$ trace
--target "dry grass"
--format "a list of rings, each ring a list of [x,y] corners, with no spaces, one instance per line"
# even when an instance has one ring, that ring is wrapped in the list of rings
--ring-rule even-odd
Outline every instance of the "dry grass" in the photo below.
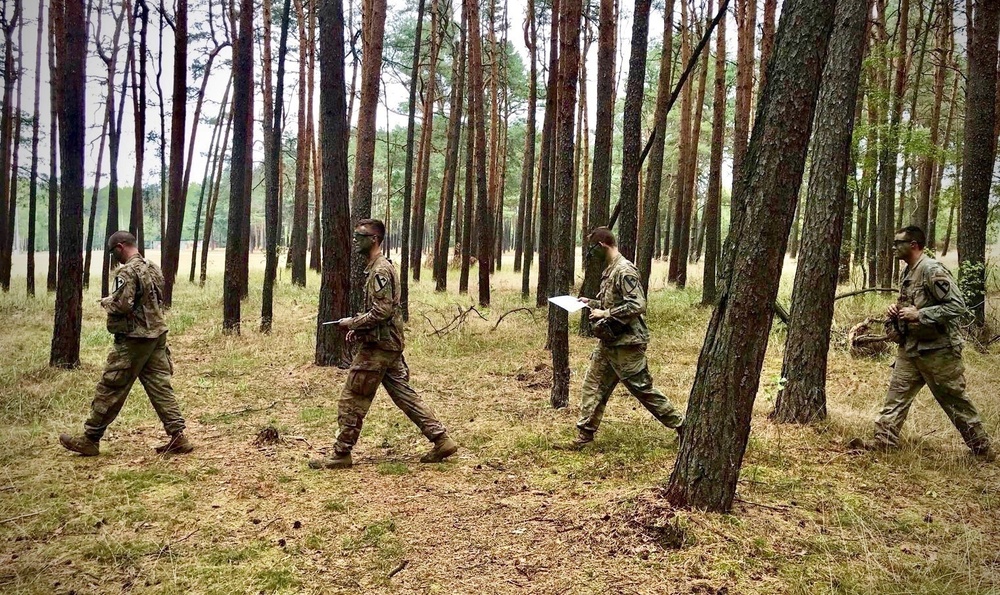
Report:
[[[74,457],[57,446],[57,433],[80,428],[109,343],[90,291],[86,297],[82,368],[67,372],[47,368],[51,300],[30,300],[17,291],[0,297],[0,441],[0,592],[271,593],[1000,593],[1000,498],[995,467],[970,461],[958,436],[928,394],[920,395],[906,427],[904,449],[891,454],[850,453],[844,445],[850,437],[867,434],[887,381],[889,360],[851,360],[840,342],[852,323],[885,305],[884,297],[866,296],[839,302],[828,386],[830,421],[808,428],[775,425],[766,420],[779,380],[783,328],[773,332],[734,515],[668,509],[659,496],[676,452],[676,440],[620,389],[613,399],[595,445],[583,454],[552,451],[551,442],[570,437],[591,341],[572,337],[573,407],[558,412],[549,408],[543,312],[511,314],[493,331],[500,314],[521,306],[518,278],[506,271],[496,279],[493,308],[469,316],[459,330],[434,337],[472,297],[434,293],[428,280],[414,286],[407,358],[415,385],[463,446],[454,462],[425,466],[416,461],[427,444],[381,391],[368,418],[350,472],[316,472],[305,462],[331,444],[336,427],[336,400],[346,373],[312,365],[317,278],[305,289],[280,286],[274,334],[255,333],[260,277],[255,275],[242,338],[221,335],[221,275],[213,276],[204,291],[181,282],[170,319],[175,382],[197,449],[191,456],[161,458],[151,451],[163,432],[138,386],[94,459]],[[700,291],[664,289],[662,265],[656,264],[650,308],[652,371],[658,385],[677,403],[686,403],[709,311],[697,305]],[[968,384],[994,436],[1000,416],[995,356],[968,351]],[[281,439],[275,444],[254,443],[262,427],[274,428]]]

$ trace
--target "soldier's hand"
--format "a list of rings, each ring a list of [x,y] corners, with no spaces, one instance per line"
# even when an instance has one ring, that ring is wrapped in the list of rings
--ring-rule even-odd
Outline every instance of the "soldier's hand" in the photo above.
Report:
[[[352,319],[351,317],[343,317],[345,318],[338,319],[335,323],[336,326],[345,326],[345,325],[349,324]]]
[[[597,320],[610,317],[609,310],[601,309],[592,309],[589,316],[590,320]]]
[[[577,298],[580,302],[584,304],[589,306],[591,302],[596,302],[596,300],[592,298],[584,297],[583,298],[582,296]]]
[[[348,343],[352,343],[355,341],[356,337],[355,331],[352,330],[347,332],[346,336],[346,340]]]
[[[919,322],[919,312],[917,308],[913,306],[908,306],[898,310],[898,314],[899,318],[907,322]]]
[[[900,309],[898,303],[893,303],[888,307],[887,311],[887,315],[890,319],[894,319],[898,317]]]

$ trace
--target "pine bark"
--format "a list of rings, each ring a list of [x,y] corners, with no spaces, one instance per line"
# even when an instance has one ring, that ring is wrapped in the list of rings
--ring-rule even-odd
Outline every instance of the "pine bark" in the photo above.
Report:
[[[521,292],[522,300],[530,300],[530,273],[534,258],[534,221],[535,199],[534,193],[537,95],[537,22],[535,14],[535,0],[529,0],[523,38],[529,54],[529,65],[527,119],[525,133],[525,151],[522,166],[521,194],[523,206],[523,214],[519,220],[520,224],[519,234],[522,242],[521,266],[522,280]],[[516,256],[515,265],[518,261]]]
[[[851,149],[861,64],[864,48],[864,27],[869,0],[839,0],[837,7],[817,110],[810,168],[808,198],[805,207],[802,241],[794,284],[782,374],[787,381],[778,395],[771,418],[784,423],[809,423],[826,418],[826,375],[840,252],[839,242],[833,240],[842,237],[847,196],[848,170],[852,163]]]
[[[174,24],[174,62],[169,169],[169,196],[166,235],[163,239],[162,266],[164,277],[164,304],[169,307],[172,303],[172,294],[179,263],[179,256],[187,189],[183,184],[184,168],[185,134],[187,107],[187,78],[188,74],[187,53],[188,38],[187,15],[187,0],[176,0]],[[247,91],[252,93],[252,76]],[[241,0],[241,5],[246,6],[245,0]],[[239,95],[239,85],[237,85],[237,95]],[[237,123],[237,131],[241,127]]]
[[[634,262],[636,255],[638,219],[639,177],[641,164],[640,155],[642,148],[641,125],[642,106],[644,91],[649,22],[650,0],[636,0],[633,21],[631,47],[629,62],[629,70],[623,116],[622,165],[620,201],[621,205],[619,229],[617,235],[619,249],[624,257]]]
[[[736,183],[737,198],[746,208],[739,211],[727,243],[720,281],[720,299],[709,324],[689,402],[684,437],[666,492],[667,501],[676,506],[688,506],[728,512],[734,500],[739,472],[749,436],[751,416],[769,335],[785,248],[803,172],[821,74],[833,21],[834,5],[824,0],[790,0],[784,4],[767,84],[748,150],[746,164]]]
[[[58,247],[59,231],[58,227],[59,179],[57,175],[59,142],[58,133],[58,108],[59,96],[57,74],[57,46],[55,40],[55,29],[57,21],[61,18],[59,11],[63,10],[63,0],[51,0],[49,25],[47,29],[48,47],[49,89],[50,93],[49,112],[50,121],[49,134],[49,176],[47,184],[48,198],[48,251],[47,292],[55,292],[57,288],[58,258],[59,251]]]
[[[707,191],[705,211],[705,242],[702,305],[711,305],[715,304],[717,293],[717,266],[720,248],[721,234],[721,216],[722,162],[725,139],[726,113],[726,67],[726,19],[722,19],[717,26],[716,47],[713,98],[713,114],[709,172],[709,183]]]
[[[130,212],[129,231],[135,235],[140,249],[145,249],[143,201],[144,192],[143,185],[146,133],[146,91],[148,48],[148,22],[149,10],[146,0],[136,0],[136,6],[130,35],[134,35],[135,21],[138,21],[139,42],[138,47],[138,67],[132,69],[134,142],[135,146],[135,165]],[[134,51],[134,46],[130,43],[130,51]],[[192,271],[196,259],[192,258]],[[133,55],[132,60],[134,65],[137,59]]]
[[[13,131],[15,86],[21,77],[15,62],[14,45],[14,35],[22,16],[21,0],[15,0],[11,17],[3,26],[4,44],[4,55],[3,76],[4,82],[2,107],[0,107],[0,291],[9,292],[12,255],[12,215],[17,197],[11,193],[11,163],[14,146]]]
[[[306,43],[305,18],[302,0],[296,0],[295,5],[299,43],[299,73],[297,133],[292,231],[289,253],[292,265],[291,280],[293,284],[304,287],[306,283],[309,211],[309,178],[310,148],[306,115],[307,109],[307,60],[303,57]],[[281,142],[279,135],[277,142]]]
[[[455,199],[459,151],[461,140],[461,125],[463,109],[466,44],[465,22],[460,29],[460,40],[455,49],[458,57],[452,72],[452,81],[451,110],[448,124],[445,172],[439,208],[439,223],[437,237],[436,255],[434,259],[436,290],[444,292],[447,288],[448,264],[450,249],[450,232]]]
[[[467,11],[469,58],[469,96],[470,118],[474,121],[475,131],[476,216],[478,236],[478,251],[479,305],[487,308],[490,304],[490,292],[491,254],[493,246],[493,236],[489,208],[489,200],[487,184],[486,153],[487,149],[485,131],[483,98],[482,45],[480,35],[480,21],[478,3],[474,0],[465,0],[464,6]]]
[[[558,43],[559,31],[555,23],[551,25],[550,38],[548,79],[546,87],[546,97],[541,140],[541,152],[539,162],[539,182],[538,245],[539,261],[536,294],[536,307],[543,307],[547,305],[547,298],[555,295],[550,292],[550,264],[552,244],[552,227],[553,189],[552,180],[553,158],[555,143],[555,116],[557,93]],[[560,0],[553,0],[551,14],[559,14]]]
[[[29,179],[29,189],[27,257],[27,294],[33,297],[35,293],[35,254],[38,181],[38,155],[39,133],[41,65],[44,13],[44,4],[40,2],[37,22],[34,91],[34,99],[32,125],[31,156]]]
[[[408,298],[409,274],[409,257],[411,242],[410,230],[413,188],[413,176],[415,137],[415,118],[421,39],[425,0],[418,0],[410,83],[409,92],[407,133],[406,138],[406,151],[404,165],[404,172],[400,260],[401,304],[405,321],[409,319]]]
[[[436,71],[441,41],[439,31],[439,0],[432,0],[431,9],[430,47],[427,79],[424,85],[424,100],[422,113],[421,134],[418,156],[417,175],[411,220],[413,228],[411,254],[412,274],[414,281],[420,281],[424,234],[426,230],[426,212],[431,150],[432,146],[434,108],[436,89]]]

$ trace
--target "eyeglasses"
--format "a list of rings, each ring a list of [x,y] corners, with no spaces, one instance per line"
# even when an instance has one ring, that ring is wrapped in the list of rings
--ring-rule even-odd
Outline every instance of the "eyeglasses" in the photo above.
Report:
[[[372,234],[360,232],[354,232],[353,235],[355,239],[358,239],[368,237],[377,237],[377,234]]]

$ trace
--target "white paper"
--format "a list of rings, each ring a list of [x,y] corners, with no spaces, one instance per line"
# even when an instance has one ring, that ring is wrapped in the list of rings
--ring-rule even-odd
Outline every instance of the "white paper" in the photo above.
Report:
[[[588,306],[575,297],[568,295],[562,295],[564,296],[559,296],[548,298],[549,302],[571,313],[574,313]]]

